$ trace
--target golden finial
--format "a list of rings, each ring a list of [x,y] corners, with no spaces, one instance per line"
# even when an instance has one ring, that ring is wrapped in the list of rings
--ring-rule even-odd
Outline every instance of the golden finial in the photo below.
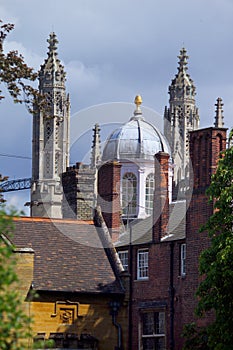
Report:
[[[142,97],[139,95],[138,94],[135,98],[134,102],[138,108],[142,103]]]

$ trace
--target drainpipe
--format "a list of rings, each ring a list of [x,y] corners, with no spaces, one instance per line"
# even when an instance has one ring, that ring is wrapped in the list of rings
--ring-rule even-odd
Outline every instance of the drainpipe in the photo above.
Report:
[[[132,323],[133,325],[132,318],[132,300],[133,282],[133,256],[132,237],[132,229],[131,225],[129,226],[130,230],[130,236],[129,255],[129,272],[130,276],[129,295],[129,332],[128,336],[129,350],[133,349],[132,348]]]
[[[170,304],[170,350],[174,350],[174,292],[175,292],[173,280],[174,280],[174,242],[171,242],[170,245],[170,284],[169,288]]]
[[[116,301],[112,301],[111,303],[110,301],[110,306],[111,310],[110,313],[112,316],[112,321],[113,325],[117,328],[118,336],[117,345],[114,350],[122,350],[122,329],[120,324],[116,321],[116,317],[118,313],[118,311],[120,307],[120,303]]]

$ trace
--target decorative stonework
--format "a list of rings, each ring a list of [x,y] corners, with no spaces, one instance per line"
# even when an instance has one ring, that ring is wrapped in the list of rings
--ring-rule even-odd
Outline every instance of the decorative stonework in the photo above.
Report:
[[[178,72],[172,81],[168,91],[170,96],[169,103],[169,107],[165,107],[164,118],[164,133],[169,142],[175,167],[174,168],[174,194],[177,195],[179,184],[185,179],[189,178],[189,132],[198,129],[199,125],[199,118],[198,109],[195,103],[196,88],[190,76],[187,72],[187,64],[188,56],[185,48],[182,48],[180,52],[178,66]]]
[[[69,130],[70,108],[69,96],[66,95],[65,84],[65,75],[64,68],[57,57],[57,39],[55,33],[51,33],[48,40],[49,46],[48,56],[46,59],[39,72],[39,91],[46,96],[48,104],[46,110],[35,113],[33,121],[33,147],[32,156],[33,160],[32,171],[32,176],[33,190],[31,193],[31,216],[39,216],[62,217],[61,209],[62,195],[62,190],[60,174],[66,170],[66,168],[69,164]],[[47,188],[46,197],[43,194],[42,187]],[[38,202],[43,203],[39,206],[33,204]],[[43,186],[39,185],[43,183]]]
[[[70,325],[74,323],[74,315],[75,311],[74,308],[60,308],[60,323],[68,325]]]

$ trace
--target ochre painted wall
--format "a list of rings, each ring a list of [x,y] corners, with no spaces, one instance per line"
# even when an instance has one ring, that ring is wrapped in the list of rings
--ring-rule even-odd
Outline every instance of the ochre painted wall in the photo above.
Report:
[[[65,302],[64,295],[59,300],[58,295],[54,300],[54,296],[51,295],[51,300],[49,301],[48,293],[44,302],[42,299],[44,295],[40,297],[40,301],[36,302],[36,301],[31,302],[31,310],[34,321],[33,328],[34,336],[38,333],[46,333],[46,338],[49,338],[50,333],[73,333],[78,334],[79,338],[82,333],[90,334],[99,340],[98,350],[107,350],[114,349],[117,344],[117,329],[112,323],[112,318],[109,306],[110,299],[102,296],[93,296],[73,297],[69,296],[69,301]],[[124,345],[124,349],[127,349],[127,338],[126,334],[127,324],[127,307],[122,305],[117,316],[117,322],[121,324],[124,333],[123,337]],[[88,298],[90,302],[86,302]]]

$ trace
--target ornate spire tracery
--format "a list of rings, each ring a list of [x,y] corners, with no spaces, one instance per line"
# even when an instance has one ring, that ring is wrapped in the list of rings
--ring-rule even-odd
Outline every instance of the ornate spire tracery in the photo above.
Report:
[[[58,86],[64,88],[64,86],[66,74],[64,70],[64,66],[61,63],[57,56],[57,47],[58,41],[55,33],[53,32],[52,32],[47,40],[48,44],[49,44],[47,53],[48,57],[46,58],[44,63],[45,64],[41,65],[41,68],[39,72],[40,85],[39,87],[41,92],[44,88],[46,89],[50,87],[53,87]]]
[[[53,31],[52,33],[50,33],[49,39],[47,39],[48,44],[49,42],[49,50],[48,54],[57,54],[56,49],[57,51],[57,47],[58,41],[56,35]]]
[[[187,64],[188,62],[187,61],[189,57],[187,54],[187,52],[185,48],[182,48],[180,51],[180,55],[178,56],[179,60],[179,64],[178,71],[185,70],[187,70],[188,69]]]

